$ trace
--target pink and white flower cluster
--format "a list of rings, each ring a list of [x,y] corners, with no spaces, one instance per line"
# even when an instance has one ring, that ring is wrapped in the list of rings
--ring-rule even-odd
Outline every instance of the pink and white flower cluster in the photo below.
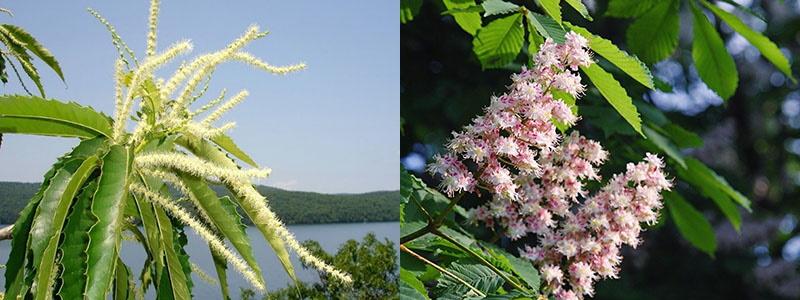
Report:
[[[629,163],[625,173],[615,175],[605,187],[591,197],[585,187],[586,181],[600,181],[597,169],[608,157],[599,143],[581,136],[576,130],[564,138],[558,132],[553,120],[566,124],[574,124],[578,119],[563,101],[553,97],[554,89],[564,91],[579,99],[585,89],[576,70],[593,63],[584,37],[570,31],[564,44],[556,44],[549,40],[544,43],[534,59],[535,67],[512,76],[512,83],[507,93],[492,99],[484,114],[476,118],[449,142],[447,154],[435,156],[428,171],[443,178],[440,188],[450,196],[462,192],[479,193],[483,190],[492,194],[492,200],[470,211],[470,222],[481,222],[491,229],[500,226],[513,241],[532,234],[538,242],[520,249],[520,255],[538,265],[547,290],[558,299],[582,299],[584,295],[593,295],[593,283],[600,278],[616,278],[621,259],[620,247],[625,244],[636,247],[642,223],[654,223],[662,206],[660,192],[671,187],[662,170],[663,164],[660,158],[648,153],[644,161],[637,164]]]

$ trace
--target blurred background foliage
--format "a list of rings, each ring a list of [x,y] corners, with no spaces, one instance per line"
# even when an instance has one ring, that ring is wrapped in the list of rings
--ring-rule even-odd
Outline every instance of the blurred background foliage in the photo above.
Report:
[[[309,240],[302,244],[316,256],[331,264],[341,270],[353,275],[353,285],[348,287],[335,280],[330,280],[326,274],[319,272],[320,281],[316,283],[309,283],[299,282],[294,285],[263,295],[264,300],[322,299],[398,299],[398,274],[397,251],[394,243],[388,239],[380,241],[371,233],[364,237],[362,241],[350,240],[341,245],[335,254],[330,254],[324,251],[317,241]],[[243,289],[241,296],[242,300],[256,300],[256,294],[253,290]]]
[[[738,87],[726,102],[720,98],[700,79],[692,60],[692,13],[688,3],[680,5],[679,45],[670,57],[650,66],[660,90],[652,91],[625,76],[616,76],[638,104],[649,103],[658,108],[670,121],[698,134],[702,139],[702,147],[688,136],[682,141],[692,147],[682,147],[681,154],[698,159],[713,169],[752,202],[752,213],[737,207],[742,216],[741,229],[738,233],[715,204],[686,184],[678,184],[677,191],[710,221],[716,238],[716,250],[712,257],[691,246],[678,232],[666,208],[662,213],[663,221],[643,234],[643,244],[634,251],[626,249],[620,279],[600,281],[594,299],[800,299],[800,231],[798,227],[800,171],[800,92],[797,85],[761,56],[758,50],[730,28],[709,14],[709,19],[719,32],[738,69]],[[510,82],[508,77],[522,65],[510,64],[504,68],[483,70],[472,49],[471,36],[463,31],[451,16],[440,14],[446,10],[440,1],[425,1],[419,8],[418,14],[401,26],[401,160],[405,168],[433,187],[437,181],[421,171],[433,154],[443,152],[442,146],[452,132],[464,126],[487,104],[491,95],[501,93]],[[593,90],[577,103],[582,119],[574,129],[602,143],[613,157],[603,168],[605,177],[624,168],[624,162],[639,159],[642,140]],[[752,28],[773,40],[793,64],[800,56],[800,1],[739,0],[740,10],[729,9]],[[625,49],[630,49],[625,37],[632,20],[606,16],[608,1],[584,1],[594,21],[585,21],[574,10],[564,9],[564,19],[579,25]],[[524,49],[516,61],[524,62],[527,56]],[[522,5],[523,1],[510,1]]]

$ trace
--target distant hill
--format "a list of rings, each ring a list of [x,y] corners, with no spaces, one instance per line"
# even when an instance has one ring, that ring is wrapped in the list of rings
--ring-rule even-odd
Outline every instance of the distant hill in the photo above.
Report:
[[[258,190],[267,197],[272,208],[286,224],[306,224],[329,223],[399,221],[399,191],[384,191],[356,194],[326,194],[310,192],[291,191],[265,186],[257,186]],[[39,188],[39,183],[0,182],[0,224],[8,224],[14,222],[20,212]],[[220,195],[224,195],[222,188],[215,188]]]

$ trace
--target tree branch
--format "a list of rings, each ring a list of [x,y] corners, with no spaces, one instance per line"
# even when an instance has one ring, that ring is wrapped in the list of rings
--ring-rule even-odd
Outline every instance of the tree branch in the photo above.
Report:
[[[13,228],[14,226],[13,224],[0,229],[0,240],[5,240],[12,239]]]

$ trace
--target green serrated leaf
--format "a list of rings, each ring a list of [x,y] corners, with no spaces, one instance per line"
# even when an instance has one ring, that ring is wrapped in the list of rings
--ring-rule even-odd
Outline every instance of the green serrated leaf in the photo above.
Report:
[[[518,10],[519,6],[515,4],[501,0],[485,0],[481,5],[483,8],[484,12],[483,16],[486,17],[495,15],[506,14],[514,12]]]
[[[399,277],[401,285],[405,285],[411,288],[413,290],[407,290],[401,289],[401,296],[410,298],[411,299],[429,299],[427,295],[427,291],[424,286],[422,282],[412,273],[402,268],[400,270],[400,277]]]
[[[34,96],[12,95],[1,95],[0,100],[0,120],[13,117],[15,122],[21,119],[35,120],[41,122],[28,122],[11,130],[7,130],[8,126],[13,125],[13,122],[4,122],[6,126],[0,126],[0,132],[19,133],[32,133],[41,132],[50,133],[67,131],[69,127],[63,124],[81,128],[68,136],[77,136],[87,138],[92,138],[101,135],[107,137],[111,137],[111,122],[108,117],[88,107],[81,106],[75,103],[65,103],[54,100],[49,100]],[[56,129],[39,128],[35,126],[42,126],[53,123]],[[87,136],[86,132],[94,133]]]
[[[623,18],[631,18],[638,17],[642,15],[652,8],[652,7],[661,0],[610,0],[605,15],[608,16]]]
[[[504,253],[512,267],[514,272],[531,288],[533,293],[535,293],[538,291],[540,283],[540,276],[536,268],[534,268],[530,261],[525,260],[507,253]]]
[[[12,235],[11,251],[6,264],[5,275],[5,295],[7,299],[14,299],[19,295],[23,295],[25,290],[28,288],[31,282],[25,280],[24,272],[27,259],[27,246],[30,241],[29,236],[34,217],[38,207],[45,192],[49,187],[54,176],[64,165],[68,160],[77,159],[83,159],[95,153],[98,148],[103,143],[104,139],[98,138],[96,139],[86,140],[82,142],[70,152],[59,158],[50,170],[45,175],[39,190],[29,202],[23,210],[15,223]]]
[[[223,300],[230,300],[230,293],[227,280],[227,262],[225,258],[220,254],[215,251],[209,247],[215,267],[216,272],[218,277],[218,281],[220,285]]]
[[[568,4],[581,14],[581,16],[590,21],[593,21],[593,19],[589,13],[588,10],[584,4],[581,0],[565,0]]]
[[[646,65],[639,60],[636,56],[630,55],[626,52],[620,49],[610,41],[593,34],[584,28],[566,23],[570,29],[587,38],[589,46],[594,52],[607,60],[621,70],[643,85],[651,89],[654,89],[653,77],[649,69]]]
[[[560,0],[536,0],[536,1],[546,14],[552,18],[555,22],[560,24],[562,21],[562,17],[560,4]]]
[[[780,50],[774,42],[762,34],[753,30],[743,22],[736,16],[719,8],[712,4],[701,0],[701,3],[710,10],[722,20],[759,50],[763,56],[775,66],[779,70],[789,77],[793,82],[797,82],[791,71],[791,67],[788,59]]]
[[[738,74],[734,60],[728,52],[722,39],[703,13],[698,9],[692,0],[690,5],[694,21],[693,26],[693,37],[692,56],[699,76],[707,85],[712,90],[724,100],[728,99],[735,93],[738,83]]]
[[[64,82],[64,77],[62,71],[58,62],[52,53],[42,45],[30,34],[20,27],[8,24],[3,24],[2,27],[8,32],[18,41],[24,43],[24,47],[48,65],[59,77]]]
[[[581,70],[584,72],[600,93],[611,105],[631,126],[637,133],[643,135],[641,127],[641,120],[637,108],[633,105],[632,100],[628,95],[626,91],[612,75],[604,70],[597,64],[593,64],[587,67],[581,67]]]
[[[683,237],[698,249],[713,257],[717,247],[715,234],[711,225],[706,218],[681,196],[674,191],[664,192],[665,203],[676,226]]]
[[[93,224],[90,207],[93,194],[96,192],[97,184],[96,180],[88,184],[77,198],[68,217],[67,221],[64,227],[64,231],[70,233],[65,235],[61,246],[62,256],[70,259],[61,259],[61,265],[62,273],[61,278],[64,283],[58,293],[61,299],[84,299],[85,276],[87,267],[87,258],[86,251],[89,241],[89,237],[88,232]]]
[[[119,145],[113,145],[102,159],[101,175],[98,180],[98,187],[93,199],[91,209],[93,215],[97,220],[89,232],[90,240],[87,251],[88,261],[86,292],[87,297],[95,299],[105,298],[109,289],[120,246],[124,206],[131,159],[127,148]]]
[[[701,162],[693,158],[685,158],[687,168],[677,168],[679,177],[699,190],[704,195],[709,198],[715,203],[737,231],[740,229],[741,221],[741,216],[734,202],[737,201],[742,206],[749,210],[749,201],[727,184],[725,180],[710,169]]]
[[[226,198],[220,199],[214,191],[200,178],[186,174],[181,174],[181,178],[184,183],[194,198],[213,224],[222,236],[230,242],[256,274],[262,274],[259,264],[256,260],[248,237],[242,227],[241,218],[236,211],[235,204]],[[227,208],[222,205],[225,201],[232,207]],[[264,284],[264,279],[260,277],[258,279]]]
[[[456,11],[450,14],[452,14],[457,24],[466,32],[474,36],[482,26],[482,20],[480,14],[483,9],[482,6],[476,4],[475,0],[442,0],[443,3],[448,11]],[[465,10],[463,11],[457,11],[455,10]]]
[[[32,233],[32,249],[34,244],[43,245],[44,249],[37,261],[36,251],[34,253],[34,263],[36,270],[35,287],[36,285],[35,299],[46,299],[52,297],[52,290],[53,285],[49,283],[53,277],[54,267],[56,263],[56,254],[63,227],[67,216],[68,211],[79,191],[93,171],[96,169],[99,158],[95,155],[84,160],[76,170],[71,174],[67,184],[59,195],[54,195],[58,198],[49,211],[47,209],[50,203],[43,201],[32,228],[37,234],[36,238]],[[45,229],[38,225],[47,223],[50,228]],[[45,218],[46,222],[36,222]],[[67,236],[72,233],[66,232]],[[40,232],[45,235],[39,236]],[[45,196],[49,196],[46,191]],[[83,234],[79,232],[75,234]]]
[[[686,166],[683,156],[677,148],[667,138],[662,135],[657,131],[653,129],[648,126],[643,126],[643,132],[649,142],[656,146],[658,148],[664,153],[677,162],[680,166],[685,168]]]
[[[238,147],[234,141],[231,138],[224,134],[220,134],[215,136],[211,138],[211,141],[218,145],[218,146],[232,155],[253,167],[258,168],[258,164],[246,153]]]
[[[673,142],[677,146],[681,148],[698,148],[703,146],[703,140],[695,133],[687,130],[673,123],[669,123],[662,127],[664,131],[670,138]]]
[[[249,201],[240,201],[237,195],[234,192],[234,198],[248,216],[259,230],[270,245],[287,273],[295,282],[297,279],[287,250],[283,241],[276,233],[274,229],[268,221],[261,218],[256,218],[260,211],[260,207]],[[215,163],[221,166],[231,168],[239,167],[219,149],[204,140],[200,139],[189,141],[189,137],[182,137],[175,142],[187,149],[197,156],[204,159]],[[228,189],[232,191],[234,190],[229,184]]]
[[[555,43],[562,44],[565,42],[565,38],[566,32],[560,24],[555,22],[552,18],[539,14],[528,11],[526,17],[528,21],[530,26],[533,26],[539,34],[545,38],[552,39]]]
[[[674,0],[661,0],[654,7],[633,22],[628,28],[626,32],[626,38],[628,46],[641,60],[648,64],[653,64],[664,59],[669,57],[675,50],[678,44],[679,28],[680,20],[678,10],[679,2]]]
[[[154,205],[154,210],[158,225],[160,234],[159,238],[165,259],[165,265],[166,273],[162,272],[161,276],[162,280],[159,287],[159,292],[169,292],[172,299],[185,300],[191,299],[187,278],[174,244],[175,241],[173,227],[171,221],[164,210]],[[169,289],[164,288],[168,283]]]
[[[486,26],[479,30],[473,40],[473,50],[484,69],[489,68],[497,68],[502,67],[512,62],[518,55],[523,45],[524,39],[524,31],[522,27],[522,20],[523,16],[520,13],[497,19],[491,22]]]

